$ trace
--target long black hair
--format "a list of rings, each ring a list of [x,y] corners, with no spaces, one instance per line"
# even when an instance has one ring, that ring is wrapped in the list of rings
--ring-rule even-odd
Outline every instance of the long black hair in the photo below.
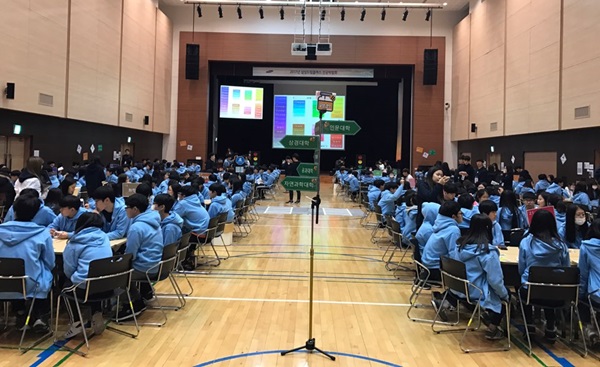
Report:
[[[534,237],[548,244],[552,245],[557,241],[562,242],[558,234],[556,222],[554,215],[548,211],[544,210],[537,210],[534,214],[531,220],[529,231]]]
[[[79,233],[84,229],[92,227],[102,228],[104,223],[102,218],[99,214],[92,212],[86,212],[81,214],[77,220],[75,228],[75,234]]]
[[[595,239],[600,239],[600,217],[599,219],[595,219],[591,224],[587,234],[585,238],[588,239],[597,238]]]
[[[518,219],[518,207],[516,194],[511,190],[504,190],[500,196],[500,208],[505,208],[510,211],[512,215],[511,228],[519,228]]]
[[[578,209],[584,210],[584,214],[587,210],[585,206],[577,204],[573,204],[568,206],[567,207],[565,221],[565,238],[566,242],[571,243],[576,242],[577,232],[584,238],[588,231],[589,226],[587,221],[582,225],[577,228],[575,221],[575,216]]]
[[[493,236],[492,233],[492,221],[486,214],[476,214],[471,218],[469,230],[465,236],[460,237],[457,241],[460,252],[467,244],[476,244],[477,246],[476,252],[489,253],[489,245],[491,244]]]

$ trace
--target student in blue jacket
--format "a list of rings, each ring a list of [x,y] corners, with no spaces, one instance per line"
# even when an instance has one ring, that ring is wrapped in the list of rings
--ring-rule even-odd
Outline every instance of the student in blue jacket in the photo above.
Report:
[[[233,221],[234,213],[232,207],[231,201],[227,197],[225,188],[222,184],[218,183],[213,183],[209,188],[211,203],[208,210],[208,214],[210,218],[216,217],[222,213],[227,213],[227,222]]]
[[[478,206],[474,206],[475,200],[472,195],[467,193],[463,193],[465,194],[460,195],[457,201],[461,208],[462,216],[462,220],[459,224],[459,228],[469,228],[471,219],[474,215],[479,214],[479,210]]]
[[[387,216],[393,216],[395,212],[395,201],[402,196],[405,192],[397,183],[393,182],[389,182],[384,185],[384,189],[379,200],[378,204],[381,208],[384,218]]]
[[[440,207],[438,203],[431,202],[427,202],[422,204],[422,212],[424,219],[415,236],[417,240],[418,244],[418,251],[415,251],[415,260],[421,261],[421,257],[425,246],[428,240],[433,232],[433,227],[439,211]],[[418,258],[416,257],[418,252]]]
[[[29,195],[21,195],[14,201],[15,220],[0,224],[0,257],[24,259],[25,272],[28,277],[26,284],[28,303],[35,297],[34,309],[31,318],[25,319],[28,309],[21,293],[0,293],[0,299],[13,300],[13,308],[17,315],[18,324],[29,327],[29,321],[33,319],[33,329],[37,331],[48,331],[47,323],[50,307],[48,296],[53,280],[52,271],[55,265],[55,257],[52,240],[48,230],[32,221],[39,209],[41,202],[39,198]]]
[[[529,229],[529,224],[528,219],[527,210],[536,209],[536,194],[529,192],[524,192],[522,196],[523,205],[519,206],[519,227],[525,229]]]
[[[64,286],[69,287],[73,285],[77,285],[76,292],[77,296],[84,299],[86,291],[86,284],[84,281],[88,276],[89,266],[92,261],[109,257],[113,255],[109,240],[107,234],[101,231],[104,223],[102,218],[99,214],[91,212],[85,212],[78,217],[74,231],[63,253],[63,262],[64,273],[70,279]],[[70,329],[65,333],[64,338],[70,338],[82,332],[83,327],[92,327],[95,334],[100,334],[104,329],[104,322],[101,310],[101,305],[96,302],[90,302],[86,309],[86,312],[82,312],[83,318],[91,316],[91,323],[82,325],[80,321],[74,321],[79,318],[74,316],[77,309],[74,301],[69,300],[70,307],[67,308],[70,317],[71,323]]]
[[[166,245],[177,242],[181,239],[182,233],[183,219],[175,212],[171,210],[175,202],[173,198],[167,194],[159,194],[154,199],[153,210],[157,211],[161,219],[161,226],[163,237],[163,243]]]
[[[457,240],[460,236],[460,230],[458,225],[462,220],[462,214],[459,204],[453,201],[449,201],[442,204],[439,210],[438,215],[434,223],[433,231],[426,244],[422,256],[422,262],[430,271],[430,280],[441,280],[441,274],[439,270],[440,264],[440,258],[443,256],[455,257],[455,253],[457,248]]]
[[[566,198],[570,198],[568,193],[563,187],[564,183],[564,179],[559,177],[558,177],[554,179],[552,184],[548,186],[547,190],[546,188],[546,193],[553,195],[552,194],[561,196],[566,199]]]
[[[383,180],[379,179],[376,179],[371,186],[368,187],[368,191],[367,196],[368,197],[370,210],[374,211],[375,209],[374,205],[379,201],[382,192],[385,184]]]
[[[72,195],[69,195],[62,198],[59,203],[60,209],[60,213],[48,227],[51,235],[55,238],[66,239],[70,238],[75,230],[78,218],[87,211],[81,207],[81,201],[76,197]]]
[[[352,171],[348,177],[349,190],[352,200],[356,200],[356,198],[358,195],[360,188],[360,183],[357,177],[358,176],[358,172],[356,171]]]
[[[566,243],[569,248],[580,248],[582,240],[586,237],[589,226],[587,221],[586,206],[572,204],[567,206],[566,214],[564,223],[558,228],[558,232],[561,239]]]
[[[127,215],[125,207],[116,202],[115,201],[115,192],[109,184],[98,188],[94,192],[93,197],[96,207],[96,211],[100,213],[103,218],[104,222],[103,230],[108,234],[109,240],[113,240],[126,237],[130,224],[130,220]]]
[[[567,246],[559,237],[556,226],[556,222],[551,212],[540,210],[533,215],[527,236],[523,238],[520,244],[518,265],[518,269],[521,276],[522,285],[519,290],[522,298],[526,300],[527,294],[527,289],[525,284],[528,280],[530,266],[565,267],[570,266],[570,260]],[[546,318],[545,333],[545,337],[550,341],[556,341],[555,310],[550,308],[544,308],[544,313]],[[532,306],[525,306],[525,313],[527,326],[527,330],[530,334],[535,332],[535,325],[533,325],[532,310]],[[553,306],[551,303],[547,306]]]
[[[401,221],[400,219],[402,234],[404,239],[409,239],[413,237],[416,233],[417,229],[417,220],[418,212],[417,197],[416,193],[412,190],[408,190],[405,194],[402,200],[402,208],[404,209],[401,213]]]
[[[155,275],[159,269],[154,266],[161,261],[164,244],[161,226],[161,220],[159,215],[156,211],[148,210],[148,200],[143,194],[134,194],[126,198],[126,209],[128,218],[132,220],[128,232],[125,253],[133,255],[133,267],[131,293],[134,299],[133,306],[136,316],[146,309],[144,300],[148,301],[153,298],[152,289],[148,283],[144,282],[140,283],[139,292],[135,284],[135,280],[146,280],[146,272],[152,269],[150,276]],[[124,307],[123,311],[119,311],[119,319],[127,319],[133,317],[130,308]]]
[[[539,174],[538,177],[538,182],[536,183],[534,188],[535,192],[545,191],[550,185],[550,183],[546,174]]]
[[[501,193],[500,199],[500,208],[498,214],[498,222],[503,230],[507,231],[515,228],[519,228],[519,218],[520,212],[518,207],[516,194],[510,190],[506,190]]]
[[[234,176],[230,180],[232,196],[231,194],[231,204],[232,208],[236,207],[238,201],[244,201],[246,197],[246,195],[243,190],[243,182],[239,178]]]
[[[497,217],[498,207],[494,202],[490,200],[486,200],[480,204],[478,208],[480,213],[485,215],[491,219],[492,223],[492,239],[491,244],[494,246],[503,246],[505,241],[503,236],[502,229],[497,221]]]
[[[600,342],[600,338],[596,329],[591,320],[588,299],[589,294],[594,308],[600,309],[600,219],[596,219],[592,223],[588,232],[587,240],[582,241],[580,249],[579,263],[580,275],[580,284],[579,313],[583,323],[585,324],[585,333],[591,345],[596,345]]]
[[[484,214],[476,214],[471,218],[470,227],[467,235],[458,239],[458,249],[455,253],[455,259],[462,261],[466,265],[467,278],[472,284],[480,289],[481,293],[474,287],[468,288],[472,299],[482,298],[481,305],[486,311],[485,317],[489,322],[488,329],[485,334],[486,339],[497,340],[504,338],[504,333],[499,326],[506,312],[503,302],[507,302],[509,298],[509,293],[505,286],[499,256],[499,250],[494,245],[492,239],[492,219]],[[496,204],[488,200],[483,203]]]
[[[56,217],[56,214],[40,200],[40,205],[38,210],[35,215],[31,221],[41,226],[46,227],[52,223]],[[36,198],[39,198],[39,192],[34,189],[25,189],[21,191],[20,196],[28,196]],[[11,221],[15,220],[15,212],[12,206],[7,212],[3,222]]]
[[[184,220],[182,230],[184,234],[190,232],[201,234],[207,229],[210,218],[207,211],[202,206],[198,198],[196,189],[192,186],[185,186],[180,189],[178,196],[179,199],[172,209]]]
[[[586,210],[591,210],[591,204],[590,199],[587,193],[588,189],[587,184],[585,181],[579,181],[575,186],[575,188],[573,196],[573,204],[579,204],[583,205],[588,209]]]

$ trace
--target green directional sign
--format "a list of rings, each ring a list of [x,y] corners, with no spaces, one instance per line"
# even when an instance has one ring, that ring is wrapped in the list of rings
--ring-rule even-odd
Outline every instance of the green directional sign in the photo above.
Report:
[[[360,126],[355,122],[357,121],[349,120],[336,121],[334,120],[323,120],[323,134],[335,134],[350,135],[354,135],[360,130]]]
[[[294,177],[290,176],[285,178],[281,183],[284,188],[289,191],[318,191],[318,178],[302,177]]]
[[[318,167],[316,163],[300,163],[297,168],[297,171],[300,176],[307,177],[317,177],[319,176]]]
[[[310,135],[309,136],[295,135],[286,135],[280,142],[284,148],[295,149],[299,149],[312,150],[317,149],[320,139],[318,136],[314,136]]]

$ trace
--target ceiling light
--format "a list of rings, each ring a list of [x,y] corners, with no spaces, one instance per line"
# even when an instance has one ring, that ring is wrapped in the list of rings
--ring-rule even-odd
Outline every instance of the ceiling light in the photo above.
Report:
[[[432,12],[431,9],[429,9],[426,14],[426,18],[425,19],[426,21],[430,21],[431,16]]]
[[[361,12],[360,21],[364,21],[366,15],[366,11],[364,7]]]
[[[259,9],[259,15],[260,19],[264,19],[264,11],[262,5]]]
[[[281,6],[279,12],[281,21],[282,20],[284,20],[285,14],[283,6]]]
[[[238,19],[242,19],[243,15],[242,17],[242,10],[240,5],[238,5],[237,10]]]
[[[384,21],[385,21],[386,15],[386,11],[384,7],[381,12],[381,20]]]
[[[406,21],[408,16],[409,12],[406,8],[403,14],[402,20],[405,21]]]
[[[223,10],[221,4],[220,6],[219,4],[218,9],[219,18],[223,18]]]
[[[202,17],[202,10],[200,5],[198,5],[196,9],[197,11],[198,17]]]
[[[344,7],[343,7],[340,13],[341,22],[342,21],[346,20],[345,19],[345,16],[346,12]]]

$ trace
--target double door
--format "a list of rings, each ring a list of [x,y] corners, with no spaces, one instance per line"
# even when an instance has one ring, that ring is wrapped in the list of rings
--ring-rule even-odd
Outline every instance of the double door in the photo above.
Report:
[[[7,165],[12,170],[22,170],[25,166],[28,158],[29,142],[30,138],[21,136],[4,136],[0,135],[0,163]]]

